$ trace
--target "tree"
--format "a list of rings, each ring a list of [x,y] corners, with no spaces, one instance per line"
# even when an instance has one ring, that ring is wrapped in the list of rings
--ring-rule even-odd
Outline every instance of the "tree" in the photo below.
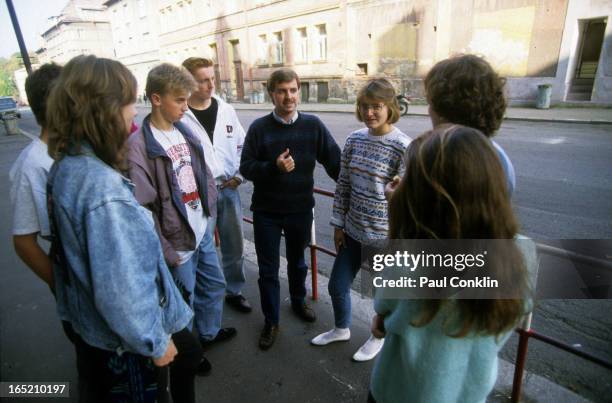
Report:
[[[16,96],[18,92],[11,73],[3,68],[0,71],[0,96],[12,96],[12,97]]]
[[[24,66],[21,55],[18,52],[13,54],[10,58],[0,58],[0,96],[11,96],[15,97],[18,96],[18,91],[14,79],[14,72]],[[32,55],[29,57],[32,58],[36,56]]]

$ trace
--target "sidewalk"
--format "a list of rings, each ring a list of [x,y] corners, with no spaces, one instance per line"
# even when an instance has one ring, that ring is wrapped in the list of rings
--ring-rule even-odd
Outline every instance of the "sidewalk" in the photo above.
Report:
[[[542,122],[584,123],[593,124],[612,124],[612,108],[608,109],[604,108],[596,108],[558,107],[545,110],[523,107],[509,107],[506,112],[505,120],[512,120]],[[355,107],[353,104],[300,103],[299,109],[306,112],[334,112],[355,113]],[[272,110],[273,107],[271,103],[256,104],[236,103],[231,104],[237,110]],[[408,111],[408,115],[419,116],[428,116],[428,105],[410,105]]]

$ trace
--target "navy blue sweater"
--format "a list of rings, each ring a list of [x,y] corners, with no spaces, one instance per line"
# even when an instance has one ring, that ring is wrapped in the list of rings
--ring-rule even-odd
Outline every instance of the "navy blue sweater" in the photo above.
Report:
[[[327,173],[332,179],[337,180],[339,172],[341,151],[339,147],[325,126],[318,117],[300,112],[296,121],[289,125],[285,125],[275,120],[272,113],[258,119],[251,124],[246,135],[241,158],[240,171],[243,176],[254,183],[254,190],[252,197],[251,210],[284,214],[310,211],[314,205],[313,189],[314,183],[313,174],[316,160],[323,165]],[[288,148],[295,163],[295,169],[288,173],[282,173],[276,165],[276,158]]]

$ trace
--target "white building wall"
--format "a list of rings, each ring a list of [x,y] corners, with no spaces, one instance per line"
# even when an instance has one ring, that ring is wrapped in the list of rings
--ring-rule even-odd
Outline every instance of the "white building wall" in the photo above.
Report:
[[[115,57],[113,42],[105,8],[102,4],[102,0],[70,0],[63,9],[61,15],[56,17],[42,36],[41,48],[45,48],[41,62],[55,62],[59,64],[64,64],[77,55],[88,54],[93,54],[100,57]]]
[[[143,97],[148,73],[152,68],[160,63],[158,0],[123,0],[111,4],[107,11],[110,22],[115,53],[115,58],[124,64],[134,75],[138,83],[137,95]]]
[[[569,0],[560,50],[556,77],[508,78],[509,97],[515,100],[534,100],[537,95],[537,88],[539,84],[552,84],[552,102],[556,103],[565,101],[569,92],[579,55],[581,20],[600,18],[608,18],[605,36],[594,86],[593,95],[591,99],[591,103],[612,104],[612,24],[612,0]]]

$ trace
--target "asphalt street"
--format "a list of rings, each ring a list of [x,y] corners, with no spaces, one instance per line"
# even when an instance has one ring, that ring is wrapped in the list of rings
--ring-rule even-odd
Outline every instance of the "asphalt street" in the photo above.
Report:
[[[513,162],[517,177],[517,185],[513,198],[513,205],[520,222],[522,234],[538,239],[612,239],[612,134],[609,125],[505,121],[495,139],[506,151]],[[532,327],[540,332],[554,337],[608,360],[612,359],[612,300],[544,300],[538,302]],[[527,365],[529,371],[542,375],[595,401],[601,400],[603,396],[612,396],[612,371],[608,371],[536,341],[531,341]],[[341,147],[349,133],[363,126],[353,115],[342,113],[318,113],[320,117]],[[317,243],[332,248],[330,223],[331,198],[317,195],[316,220]],[[413,138],[432,127],[427,117],[408,116],[401,119],[396,126]],[[321,167],[316,167],[315,182],[317,187],[333,191],[334,184]],[[24,112],[19,127],[35,135],[38,129],[30,113]],[[240,187],[245,216],[250,216],[249,206],[252,186],[248,183]],[[245,130],[256,117],[262,116],[262,112],[241,110],[238,114]],[[319,253],[319,270],[326,275],[331,268],[333,259]],[[509,361],[513,361],[516,342],[513,338],[501,355]],[[140,107],[137,119],[139,125],[148,111]],[[253,241],[251,226],[245,225],[245,237]],[[0,212],[3,220],[10,215],[4,207]],[[8,170],[8,162],[2,161],[3,169]]]

